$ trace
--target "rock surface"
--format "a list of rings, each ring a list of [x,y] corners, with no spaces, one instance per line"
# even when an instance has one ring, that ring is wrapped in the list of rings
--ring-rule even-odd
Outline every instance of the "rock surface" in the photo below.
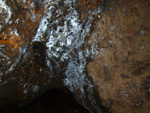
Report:
[[[150,113],[150,52],[150,7],[150,0],[119,0],[54,0],[0,0],[0,106],[3,107],[5,105],[13,107],[26,105],[44,93],[52,89],[58,88],[65,89],[69,89],[75,97],[77,102],[87,109],[92,113],[97,113],[108,112],[108,110],[112,113]]]

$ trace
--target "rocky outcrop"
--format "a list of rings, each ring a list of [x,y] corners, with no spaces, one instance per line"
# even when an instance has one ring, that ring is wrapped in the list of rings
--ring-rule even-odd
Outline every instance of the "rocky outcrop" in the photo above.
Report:
[[[149,24],[150,26],[149,17],[150,11],[149,7],[150,3],[149,1],[143,1],[137,0],[139,1],[119,1],[115,3],[117,4],[112,3],[107,11],[103,12],[101,18],[97,23],[96,27],[91,36],[91,41],[89,42],[90,46],[92,44],[95,48],[95,56],[94,61],[88,63],[88,75],[91,76],[96,88],[99,93],[99,97],[101,97],[102,103],[103,106],[107,106],[112,113],[134,113],[132,112],[139,113],[146,113],[150,112],[150,105],[149,101],[150,89],[149,91],[150,85],[150,80],[149,82],[150,72],[150,29]]]
[[[57,88],[68,89],[72,92],[77,102],[87,109],[92,113],[110,112],[115,113],[133,113],[150,112],[149,106],[150,92],[150,25],[149,18],[150,20],[150,11],[149,7],[150,3],[148,0],[137,0],[127,1],[119,0],[121,1],[114,0],[110,1],[96,0],[41,0],[38,1],[34,0],[16,0],[12,1],[6,0],[1,0],[0,3],[0,79],[0,106],[8,105],[13,107],[26,105],[39,96],[49,90]]]

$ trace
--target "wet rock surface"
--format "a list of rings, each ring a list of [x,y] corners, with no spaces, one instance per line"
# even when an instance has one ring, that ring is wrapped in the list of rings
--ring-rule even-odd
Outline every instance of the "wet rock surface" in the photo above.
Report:
[[[70,90],[78,103],[92,113],[102,113],[106,112],[119,113],[149,113],[150,99],[150,37],[150,8],[149,10],[150,1],[146,0],[119,0],[121,1],[113,0],[61,0],[0,0],[0,106],[10,106],[10,108],[24,106],[30,103],[35,99],[51,89],[60,88],[64,89],[66,88]]]

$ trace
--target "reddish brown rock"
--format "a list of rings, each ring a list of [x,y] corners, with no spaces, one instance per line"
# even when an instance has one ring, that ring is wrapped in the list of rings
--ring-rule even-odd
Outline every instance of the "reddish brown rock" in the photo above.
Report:
[[[150,99],[150,20],[150,8],[149,10],[150,2],[147,0],[127,0],[123,1],[111,0],[78,0],[37,0],[16,0],[12,1],[8,0],[1,0],[0,3],[0,107],[7,106],[13,107],[26,105],[36,98],[49,90],[57,88],[64,89],[69,89],[75,97],[77,102],[87,109],[92,113],[110,112],[115,113],[149,113]]]
[[[150,73],[150,20],[149,22],[150,16],[149,17],[150,11],[149,7],[150,3],[149,1],[136,0],[130,1],[125,1],[116,1],[116,3],[112,2],[109,6],[109,9],[102,13],[101,19],[97,23],[96,27],[91,36],[90,44],[94,45],[96,53],[94,61],[90,62],[87,67],[88,67],[88,75],[91,76],[97,90],[102,101],[102,105],[108,107],[112,113],[149,113],[150,111],[150,107],[149,109],[150,103],[149,101],[150,97],[150,90],[149,92],[150,85],[149,79]]]

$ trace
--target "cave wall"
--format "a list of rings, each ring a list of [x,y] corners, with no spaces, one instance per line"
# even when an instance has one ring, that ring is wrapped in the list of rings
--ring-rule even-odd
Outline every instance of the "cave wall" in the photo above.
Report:
[[[111,112],[116,113],[134,113],[132,112],[139,113],[150,112],[150,105],[149,101],[150,93],[149,86],[150,88],[150,79],[149,81],[150,73],[150,26],[149,28],[150,23],[149,18],[150,11],[149,7],[150,3],[149,1],[136,0],[128,1],[129,0],[124,1],[115,1],[110,4],[108,9],[101,13],[101,19],[97,23],[96,27],[91,36],[91,40],[88,42],[95,47],[95,53],[96,53],[94,61],[88,63],[88,75],[92,78],[93,82],[97,88],[96,88],[99,93],[99,97],[101,97],[102,101],[102,105],[106,106],[111,109]]]
[[[149,106],[150,106],[150,55],[150,8],[149,10],[150,2],[147,0],[67,0],[22,0],[1,0],[0,3],[0,106],[8,105],[19,106],[25,105],[49,90],[57,88],[68,88],[73,94],[77,102],[87,109],[92,113],[99,113],[103,112],[103,106],[113,113],[133,113],[150,112]]]

